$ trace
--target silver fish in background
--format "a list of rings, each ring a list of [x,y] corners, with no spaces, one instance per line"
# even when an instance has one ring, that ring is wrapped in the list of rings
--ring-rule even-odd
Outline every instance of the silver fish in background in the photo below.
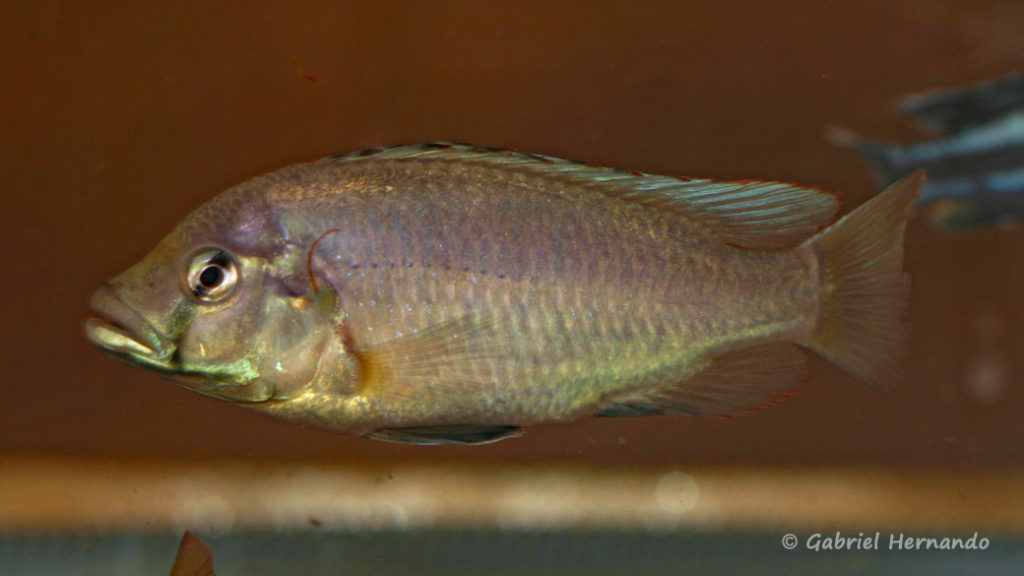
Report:
[[[925,180],[922,172],[908,177],[832,225],[839,203],[832,193],[785,183],[674,178],[588,166],[548,157],[450,143],[363,150],[285,168],[227,190],[192,213],[142,261],[101,287],[91,300],[98,317],[88,320],[85,331],[94,344],[124,361],[158,372],[189,389],[300,423],[383,440],[421,444],[489,442],[516,435],[520,426],[596,415],[725,414],[761,407],[798,389],[808,376],[802,346],[825,356],[871,386],[892,380],[903,335],[907,282],[902,268],[905,222]]]
[[[912,115],[925,127],[937,133],[953,134],[961,133],[973,128],[994,123],[1004,118],[1024,110],[1024,71],[1017,71],[993,80],[977,84],[966,89],[935,90],[905,97],[900,104],[902,110]]]
[[[931,140],[905,145],[866,140],[849,131],[834,128],[829,138],[838,145],[856,150],[873,166],[882,185],[886,185],[918,169],[925,168],[929,174],[929,181],[919,202],[927,207],[933,225],[948,230],[961,230],[990,226],[1007,226],[1024,218],[1024,72],[1017,73],[964,90],[936,91],[909,97],[903,101],[902,108],[916,117],[923,127],[938,132],[940,136]]]

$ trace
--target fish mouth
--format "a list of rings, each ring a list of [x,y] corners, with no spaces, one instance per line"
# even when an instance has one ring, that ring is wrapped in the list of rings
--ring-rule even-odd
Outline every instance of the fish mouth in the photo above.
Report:
[[[105,285],[94,294],[90,303],[93,310],[99,316],[90,318],[85,322],[85,332],[88,339],[100,349],[132,363],[139,364],[162,371],[169,371],[173,370],[172,359],[175,348],[174,344],[156,329],[137,312],[120,298],[112,287]]]
[[[275,389],[266,382],[259,386],[237,381],[230,373],[210,373],[186,370],[178,357],[176,344],[158,330],[120,297],[111,285],[104,285],[93,295],[90,304],[97,316],[88,319],[85,324],[85,334],[94,345],[125,363],[149,369],[193,392],[223,400],[251,403],[265,402],[274,398]]]

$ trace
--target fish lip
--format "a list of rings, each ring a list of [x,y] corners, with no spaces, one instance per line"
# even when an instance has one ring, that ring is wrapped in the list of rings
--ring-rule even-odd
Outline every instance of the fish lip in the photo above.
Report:
[[[104,285],[94,293],[89,304],[97,316],[89,318],[85,324],[85,332],[87,337],[94,345],[107,352],[158,368],[168,369],[175,349],[173,343],[123,300],[110,285]]]
[[[105,284],[95,292],[90,302],[91,308],[98,315],[87,319],[84,326],[86,336],[94,345],[123,362],[152,370],[182,387],[200,394],[224,400],[249,403],[260,403],[274,399],[275,392],[272,387],[255,388],[239,384],[227,385],[216,385],[217,377],[207,373],[186,371],[176,357],[177,345],[164,335],[119,296],[113,285]]]

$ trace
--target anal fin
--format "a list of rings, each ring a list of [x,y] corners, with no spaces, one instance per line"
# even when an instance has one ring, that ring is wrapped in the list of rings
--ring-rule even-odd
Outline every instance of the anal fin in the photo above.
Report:
[[[521,435],[517,426],[498,425],[481,425],[464,424],[460,425],[450,425],[381,429],[367,435],[368,438],[395,443],[419,445],[443,445],[447,444],[464,445],[479,445],[492,443],[509,438],[517,437]]]
[[[597,412],[596,416],[627,417],[654,414],[729,415],[762,408],[797,392],[807,379],[806,356],[797,346],[787,343],[772,343],[734,351],[711,360],[707,367],[695,375],[668,387],[617,399]]]

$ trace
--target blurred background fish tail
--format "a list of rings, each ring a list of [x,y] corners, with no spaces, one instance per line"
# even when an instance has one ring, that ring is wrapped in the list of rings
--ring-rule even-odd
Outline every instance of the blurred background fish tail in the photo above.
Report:
[[[850,130],[835,126],[827,128],[826,138],[833,144],[859,153],[874,169],[878,183],[882,186],[887,186],[910,172],[901,160],[901,148],[895,145],[869,140]]]
[[[926,139],[900,144],[867,140],[843,128],[830,128],[825,136],[834,144],[858,152],[872,167],[880,184],[884,186],[919,168],[927,169],[931,179],[918,203],[927,207],[929,219],[936,228],[947,231],[960,231],[991,227],[1007,228],[1024,218],[1024,71],[1017,70],[999,78],[964,88],[934,90],[905,97],[899,108],[911,115],[922,130],[931,135]]]

